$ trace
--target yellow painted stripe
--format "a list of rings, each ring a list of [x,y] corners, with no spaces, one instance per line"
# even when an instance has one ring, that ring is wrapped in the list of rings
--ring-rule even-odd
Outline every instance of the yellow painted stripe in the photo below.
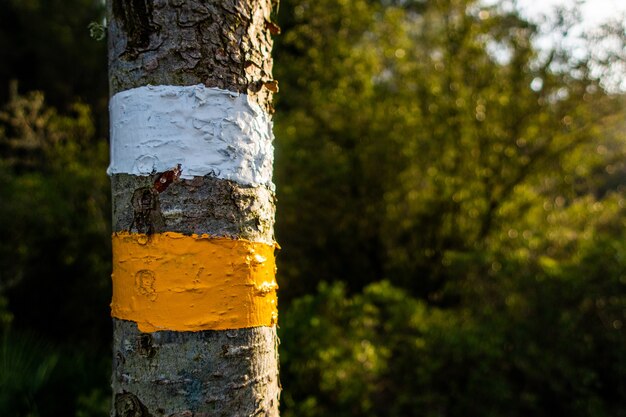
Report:
[[[151,332],[160,330],[191,331],[232,329],[274,325],[277,318],[277,309],[274,246],[263,243],[195,235],[191,236],[170,232],[152,235],[123,233],[113,233],[113,297],[111,305],[113,317],[134,321],[142,332]]]

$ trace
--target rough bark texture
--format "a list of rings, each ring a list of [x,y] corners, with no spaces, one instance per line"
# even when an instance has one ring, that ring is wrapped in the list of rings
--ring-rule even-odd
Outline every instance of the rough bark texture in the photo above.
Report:
[[[109,0],[109,45],[110,91],[112,95],[120,91],[146,85],[191,85],[200,84],[248,94],[260,104],[262,108],[271,109],[271,96],[277,89],[277,84],[272,78],[271,37],[278,29],[270,20],[271,4],[268,0]]]
[[[160,184],[158,176],[137,176],[125,174],[112,175],[113,211],[113,230],[117,232],[124,231],[147,234],[168,231],[186,234],[198,234],[209,233],[214,236],[244,239],[272,244],[274,240],[273,227],[275,208],[273,193],[265,187],[245,187],[232,181],[220,179],[209,176],[199,177],[189,180],[175,180],[164,189],[154,186]]]
[[[275,416],[278,403],[278,397],[267,395],[267,386],[278,386],[278,377],[277,339],[275,327],[264,327],[223,331],[183,332],[164,331],[152,333],[142,333],[138,331],[135,323],[114,319],[114,369],[113,381],[114,403],[113,417],[153,417],[248,416]]]
[[[267,111],[271,111],[272,93],[277,91],[277,83],[272,79],[271,36],[279,30],[270,22],[271,0],[108,0],[108,19],[110,94],[147,85],[205,85],[248,94]],[[278,416],[279,387],[276,330],[274,326],[223,331],[141,333],[133,322],[114,319],[113,417],[182,416]],[[247,187],[208,176],[180,181],[172,171],[143,177],[120,174],[112,176],[114,231],[126,231],[149,234],[165,231],[223,236],[272,243],[273,238],[274,194],[265,187]]]

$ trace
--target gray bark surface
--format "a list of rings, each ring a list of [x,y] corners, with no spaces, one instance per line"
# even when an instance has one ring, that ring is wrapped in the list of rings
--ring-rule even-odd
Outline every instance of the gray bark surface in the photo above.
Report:
[[[277,91],[277,83],[272,79],[271,36],[279,30],[270,22],[271,0],[108,0],[108,13],[110,94],[147,85],[204,85],[247,94],[270,113],[272,93]],[[141,333],[134,322],[114,319],[113,374],[112,382],[113,396],[112,417],[278,416],[279,385],[277,351],[278,340],[275,326],[221,331],[182,332],[167,331]],[[273,243],[274,193],[264,187],[248,187],[209,176],[181,180],[166,172],[150,176],[112,175],[114,230],[148,234],[169,231],[191,234],[195,233]]]
[[[278,365],[277,348],[278,340],[275,327],[263,327],[222,331],[182,332],[164,331],[152,333],[140,333],[135,323],[114,319],[114,370],[113,381],[115,417],[204,416],[277,416],[278,395],[267,395],[267,386],[278,386]]]
[[[269,0],[112,0],[109,7],[109,47],[110,91],[111,95],[127,89],[148,85],[192,85],[199,84],[249,94],[265,109],[271,109],[271,97],[277,86],[272,77],[271,36],[278,29],[270,20],[271,5]]]
[[[244,239],[272,244],[274,240],[273,226],[275,211],[274,194],[265,186],[251,187],[242,186],[235,182],[208,176],[177,180],[160,192],[154,186],[158,176],[138,176],[126,174],[116,174],[111,177],[113,200],[113,231],[118,232],[124,231],[147,234],[168,231],[186,234],[197,234],[210,233],[214,236]]]

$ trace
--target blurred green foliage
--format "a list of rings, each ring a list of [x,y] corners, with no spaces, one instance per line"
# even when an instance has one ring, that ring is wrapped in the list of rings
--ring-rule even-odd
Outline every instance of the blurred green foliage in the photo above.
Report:
[[[599,53],[582,54],[560,46],[538,49],[540,29],[503,2],[488,7],[472,0],[283,0],[277,18],[282,30],[274,49],[276,78],[281,82],[275,119],[278,204],[277,235],[280,245],[282,412],[283,416],[626,416],[626,96],[618,90],[605,90],[604,71],[624,57]],[[0,317],[2,352],[0,367],[0,416],[106,416],[109,408],[110,326],[108,315],[110,236],[106,144],[101,138],[106,98],[104,43],[89,38],[89,22],[101,22],[102,7],[99,1],[0,1],[0,46],[21,42],[22,48],[0,48],[0,79],[3,104],[0,116]],[[561,9],[549,30],[555,39],[573,32],[577,14]],[[624,27],[605,26],[595,44],[610,38],[618,52],[624,45]],[[43,93],[19,94],[8,78],[19,79],[23,91],[42,90],[54,105],[45,104]]]
[[[439,303],[446,301],[445,287],[457,278],[457,272],[442,262],[452,256],[482,257],[489,248],[500,246],[500,236],[515,228],[529,209],[557,202],[564,208],[590,195],[600,198],[624,185],[624,96],[606,94],[581,63],[571,62],[568,50],[542,54],[532,45],[538,29],[514,13],[479,7],[475,1],[435,1],[422,4],[419,12],[363,0],[347,2],[330,0],[288,2],[284,8],[285,35],[278,40],[276,59],[285,63],[276,70],[281,83],[277,115],[277,178],[281,208],[278,224],[279,239],[285,248],[282,267],[283,287],[291,297],[312,291],[320,280],[344,279],[354,291],[381,277]]]
[[[9,411],[14,415],[23,415],[34,416],[38,415],[37,405],[34,397],[48,380],[51,372],[55,367],[59,358],[57,352],[49,353],[47,347],[39,345],[36,337],[15,337],[4,332],[2,342],[0,369],[0,410]]]
[[[385,281],[372,284],[353,296],[348,295],[343,284],[321,284],[317,294],[297,298],[282,315],[281,333],[283,349],[281,353],[284,416],[544,416],[624,416],[624,375],[626,368],[622,328],[625,300],[624,293],[626,262],[625,232],[621,230],[615,235],[602,233],[580,251],[580,258],[559,268],[549,261],[541,260],[538,265],[510,261],[493,280],[505,281],[504,288],[495,283],[486,290],[472,287],[473,300],[455,308],[440,308],[418,299]],[[608,260],[609,265],[599,266],[598,256]]]
[[[107,305],[110,295],[110,267],[109,184],[105,172],[107,160],[106,142],[94,139],[94,125],[88,105],[77,103],[71,106],[71,112],[61,114],[45,104],[41,92],[19,96],[13,83],[13,94],[0,113],[0,174],[3,178],[0,189],[0,300],[2,359],[0,366],[0,414],[19,416],[74,415],[75,410],[94,408],[89,402],[97,399],[84,390],[106,390],[110,365],[108,343],[110,336],[110,322]]]
[[[278,270],[284,297],[291,301],[281,316],[284,416],[611,416],[626,415],[626,339],[622,330],[626,314],[626,111],[624,94],[605,91],[591,58],[575,58],[567,48],[537,49],[538,27],[503,5],[487,7],[470,0],[389,2],[324,0],[282,1],[281,17],[284,34],[276,46],[277,77],[281,82],[276,118],[279,211],[277,233],[283,249]],[[576,21],[576,14],[563,9],[550,30],[565,35]],[[604,28],[605,33],[618,34],[624,47],[624,27]],[[343,284],[324,284],[314,293],[320,281],[339,281]]]

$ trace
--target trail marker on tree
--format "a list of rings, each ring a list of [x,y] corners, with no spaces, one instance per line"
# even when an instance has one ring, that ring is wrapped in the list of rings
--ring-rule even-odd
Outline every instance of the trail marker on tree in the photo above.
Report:
[[[277,416],[279,393],[276,324],[277,319],[274,250],[274,189],[271,178],[273,161],[271,99],[277,83],[272,79],[271,36],[276,27],[270,20],[271,0],[235,0],[213,1],[187,0],[109,0],[108,7],[111,137],[111,175],[113,199],[113,289],[112,314],[114,322],[113,416]]]

